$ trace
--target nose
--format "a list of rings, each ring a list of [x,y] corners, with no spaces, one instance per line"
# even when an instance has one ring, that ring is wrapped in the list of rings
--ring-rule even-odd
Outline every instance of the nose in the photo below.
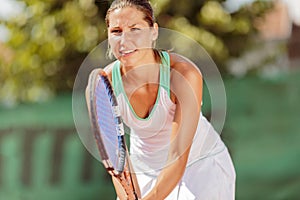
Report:
[[[130,33],[128,31],[124,31],[121,36],[120,40],[120,44],[123,45],[131,41]]]

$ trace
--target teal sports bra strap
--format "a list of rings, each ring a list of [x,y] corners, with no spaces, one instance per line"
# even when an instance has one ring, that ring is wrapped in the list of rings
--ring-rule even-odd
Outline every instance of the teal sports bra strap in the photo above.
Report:
[[[117,97],[121,92],[122,94],[122,81],[120,73],[120,61],[117,60],[114,64],[112,70],[112,84],[114,91],[114,92]]]
[[[161,73],[161,81],[160,85],[167,91],[169,98],[170,96],[170,58],[168,52],[164,51],[162,51],[161,54],[161,59],[162,63],[160,68],[161,70],[160,75]]]

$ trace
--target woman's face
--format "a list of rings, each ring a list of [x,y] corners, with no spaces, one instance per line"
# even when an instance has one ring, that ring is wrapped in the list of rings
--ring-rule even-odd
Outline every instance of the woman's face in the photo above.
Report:
[[[111,12],[109,16],[108,39],[112,52],[117,59],[121,61],[122,64],[127,65],[135,66],[140,64],[152,54],[152,45],[154,41],[157,37],[157,28],[149,27],[149,25],[144,19],[144,14],[136,8],[132,7],[124,7],[126,8],[117,9]]]

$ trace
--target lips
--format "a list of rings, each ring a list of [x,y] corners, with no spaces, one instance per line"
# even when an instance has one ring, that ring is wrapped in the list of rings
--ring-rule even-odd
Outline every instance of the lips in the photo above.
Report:
[[[121,54],[119,55],[124,56],[128,56],[137,51],[135,50],[123,50],[118,52]]]

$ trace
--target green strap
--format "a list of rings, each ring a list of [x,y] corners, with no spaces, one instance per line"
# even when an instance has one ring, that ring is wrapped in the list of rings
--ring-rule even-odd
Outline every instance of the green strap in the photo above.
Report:
[[[117,97],[121,92],[122,94],[122,81],[120,71],[120,61],[117,60],[114,65],[112,71],[112,83],[115,94]]]
[[[170,95],[170,58],[168,52],[164,51],[161,52],[161,57],[162,63],[160,69],[160,75],[162,76],[160,84],[167,92],[169,97]]]

